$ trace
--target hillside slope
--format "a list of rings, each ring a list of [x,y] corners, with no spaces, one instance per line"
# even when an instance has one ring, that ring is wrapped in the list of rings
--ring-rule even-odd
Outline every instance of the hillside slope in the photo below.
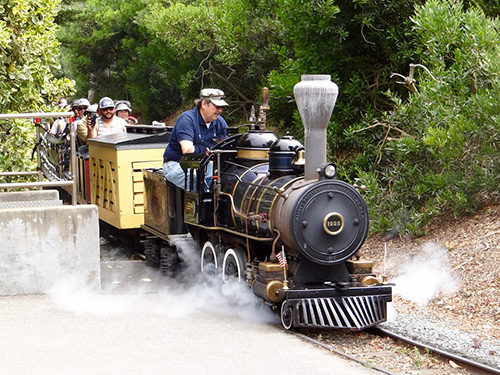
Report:
[[[450,329],[458,329],[480,335],[483,340],[500,340],[500,206],[490,206],[473,215],[459,218],[448,217],[440,219],[427,228],[427,235],[417,239],[395,238],[386,242],[382,236],[371,236],[360,250],[364,256],[375,261],[375,269],[387,275],[390,282],[394,282],[394,307],[397,313],[411,312],[434,318],[450,326]]]

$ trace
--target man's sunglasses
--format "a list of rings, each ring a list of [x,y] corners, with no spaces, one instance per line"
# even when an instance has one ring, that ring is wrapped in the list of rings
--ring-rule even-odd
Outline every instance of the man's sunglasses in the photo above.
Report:
[[[207,100],[208,104],[212,104],[217,110],[219,110],[223,108],[222,106],[218,106],[214,104],[211,100],[207,99],[206,102]]]
[[[77,110],[87,110],[88,107],[77,107]]]

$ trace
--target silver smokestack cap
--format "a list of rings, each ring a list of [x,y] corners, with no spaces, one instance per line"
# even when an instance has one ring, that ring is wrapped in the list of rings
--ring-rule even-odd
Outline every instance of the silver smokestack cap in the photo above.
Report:
[[[305,180],[317,179],[318,175],[315,169],[327,162],[327,133],[326,129],[334,108],[338,94],[338,88],[336,84],[331,81],[331,75],[301,75],[301,81],[294,86],[294,94],[300,114],[305,130]]]

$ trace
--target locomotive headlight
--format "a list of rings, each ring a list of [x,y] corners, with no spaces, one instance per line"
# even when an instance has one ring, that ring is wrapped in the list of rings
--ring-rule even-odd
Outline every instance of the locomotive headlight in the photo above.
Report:
[[[334,164],[332,163],[328,163],[321,165],[317,170],[319,177],[320,180],[325,179],[331,179],[335,177],[336,172],[336,168]]]
[[[324,172],[325,177],[329,178],[333,178],[335,176],[336,170],[335,166],[333,164],[329,164],[325,167]]]

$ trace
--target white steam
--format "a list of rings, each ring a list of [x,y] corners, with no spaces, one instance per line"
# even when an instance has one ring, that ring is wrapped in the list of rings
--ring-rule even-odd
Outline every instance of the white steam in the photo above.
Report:
[[[182,271],[173,278],[162,275],[159,269],[148,267],[142,262],[123,261],[106,263],[110,272],[103,276],[102,292],[91,291],[70,279],[61,280],[53,287],[50,293],[51,297],[59,307],[80,314],[89,314],[101,316],[118,316],[148,312],[174,319],[188,316],[201,312],[211,312],[226,316],[235,316],[247,321],[274,323],[280,322],[278,316],[270,311],[253,293],[246,284],[234,282],[224,283],[219,276],[215,276],[207,282],[206,275],[201,275],[199,254],[190,246],[179,244],[179,254],[183,262]],[[150,298],[153,292],[155,298]]]
[[[402,273],[391,282],[395,283],[393,290],[394,293],[399,295],[403,298],[414,302],[421,305],[425,305],[440,293],[447,295],[453,294],[458,290],[459,280],[452,275],[449,263],[448,255],[446,249],[434,243],[425,243],[416,254],[410,256],[408,261],[402,268]]]

